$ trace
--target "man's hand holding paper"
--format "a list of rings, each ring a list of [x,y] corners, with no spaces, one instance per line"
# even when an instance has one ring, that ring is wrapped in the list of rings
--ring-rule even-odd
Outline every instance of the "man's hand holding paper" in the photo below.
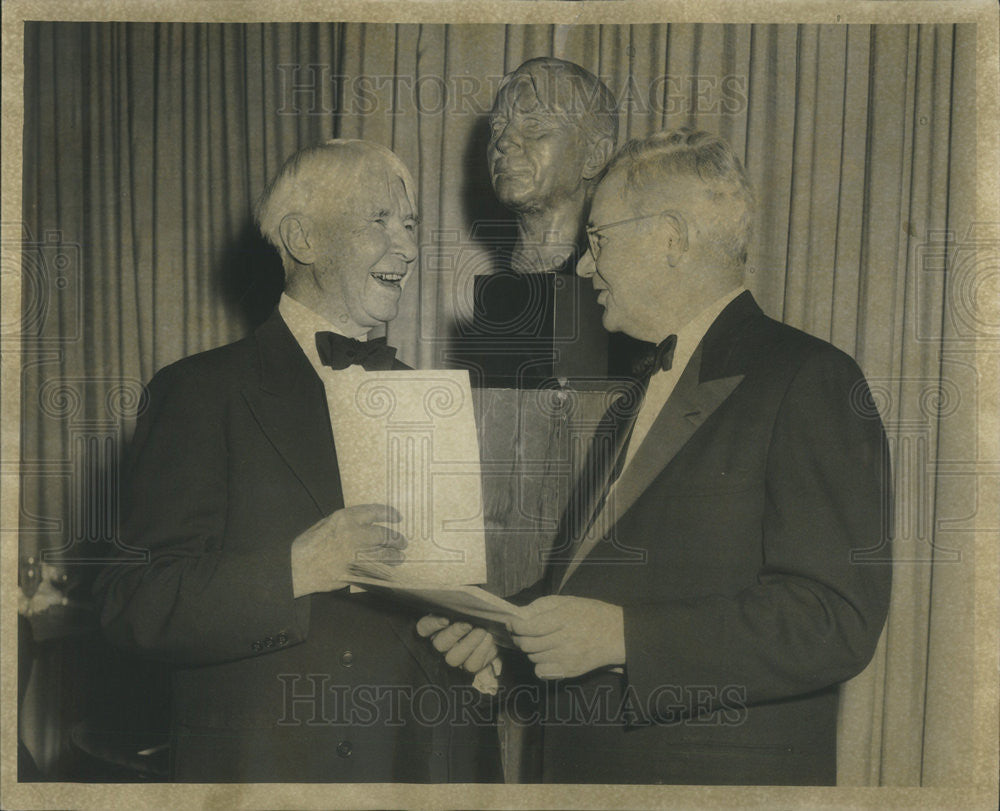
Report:
[[[535,674],[542,679],[572,678],[602,667],[625,665],[625,651],[623,613],[621,607],[593,599],[554,595],[539,598],[524,609],[522,615],[512,619],[510,626],[512,640],[535,665]],[[480,671],[496,652],[495,642],[483,628],[475,628],[466,622],[450,623],[444,618],[431,615],[421,619],[416,629],[421,636],[431,636],[434,647],[444,655],[448,664],[474,673]]]
[[[474,685],[480,692],[494,694],[498,691],[499,685],[498,679],[502,666],[496,642],[492,634],[484,628],[474,627],[469,622],[453,622],[447,618],[434,615],[427,615],[419,620],[416,627],[420,636],[429,637],[435,649],[444,654],[446,662],[453,667],[461,667],[474,675]]]
[[[338,510],[323,518],[296,538],[291,549],[293,593],[296,598],[316,592],[329,591],[346,586],[349,566],[358,559],[374,560],[389,565],[397,565],[403,561],[407,540],[402,534],[379,524],[386,523],[398,523],[402,518],[394,508],[383,504],[363,504]]]
[[[537,599],[527,607],[525,616],[514,621],[511,628],[513,641],[535,665],[535,674],[542,679],[572,678],[604,666],[620,666],[625,664],[624,621],[622,607],[598,600],[569,596],[552,595]]]
[[[419,620],[416,627],[419,635],[423,637],[429,637],[435,649],[444,655],[447,663],[453,667],[461,667],[472,673],[476,673],[491,663],[498,653],[497,645],[492,635],[484,628],[474,627],[468,622],[452,622],[443,616],[427,615]]]

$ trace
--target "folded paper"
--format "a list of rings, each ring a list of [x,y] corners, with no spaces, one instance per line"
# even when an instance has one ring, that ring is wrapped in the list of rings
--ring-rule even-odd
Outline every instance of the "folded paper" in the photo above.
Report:
[[[406,536],[405,561],[399,568],[399,577],[428,584],[455,585],[487,582],[479,445],[468,373],[462,370],[365,372],[356,366],[344,371],[327,373],[326,389],[345,505],[387,504],[398,510],[403,519],[391,527]]]

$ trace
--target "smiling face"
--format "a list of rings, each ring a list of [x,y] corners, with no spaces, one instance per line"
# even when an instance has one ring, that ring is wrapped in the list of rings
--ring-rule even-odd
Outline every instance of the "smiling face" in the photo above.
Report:
[[[557,202],[584,192],[584,172],[591,146],[578,126],[557,111],[546,107],[537,97],[529,76],[522,74],[513,78],[500,92],[490,118],[491,132],[487,150],[488,165],[492,183],[499,200],[510,209],[518,212],[543,210]]]
[[[666,255],[667,246],[679,237],[669,216],[642,217],[626,196],[624,172],[612,172],[598,186],[592,203],[589,226],[597,252],[596,263],[590,250],[578,261],[577,272],[581,277],[590,278],[603,308],[602,323],[608,332],[620,331],[640,340],[657,342],[684,323],[687,303],[684,292],[683,273],[670,265]],[[602,226],[621,222],[607,229]]]
[[[346,189],[332,190],[338,196],[326,209],[313,214],[313,227],[310,241],[315,249],[317,258],[311,269],[313,280],[321,295],[324,314],[346,334],[359,335],[396,317],[402,290],[418,254],[416,236],[417,222],[412,200],[401,178],[377,158],[367,158]]]
[[[643,191],[628,188],[625,169],[613,167],[595,191],[587,231],[591,247],[577,264],[577,275],[591,279],[604,313],[601,320],[608,331],[622,331],[635,338],[656,343],[679,330],[705,308],[742,282],[743,265],[725,262],[719,235],[732,225],[731,205],[716,201],[712,190],[700,179],[673,173]]]

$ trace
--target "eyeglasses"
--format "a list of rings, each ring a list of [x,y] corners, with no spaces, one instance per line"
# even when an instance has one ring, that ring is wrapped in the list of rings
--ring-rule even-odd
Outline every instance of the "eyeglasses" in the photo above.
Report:
[[[600,250],[598,239],[598,235],[602,231],[625,224],[661,216],[667,215],[682,223],[676,211],[668,209],[656,213],[638,216],[598,226],[590,227],[585,228],[592,260],[596,263],[599,256]]]

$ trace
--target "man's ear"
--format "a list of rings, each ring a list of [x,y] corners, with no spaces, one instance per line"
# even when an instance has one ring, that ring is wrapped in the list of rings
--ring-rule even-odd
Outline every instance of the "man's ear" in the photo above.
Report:
[[[591,143],[582,171],[583,180],[591,180],[599,175],[605,168],[611,159],[614,149],[614,141],[609,137],[603,137]]]
[[[681,259],[688,249],[688,231],[687,224],[683,216],[679,212],[669,211],[662,215],[666,222],[665,234],[667,239],[665,249],[666,257],[670,267],[677,267]]]
[[[316,259],[314,248],[310,240],[311,220],[306,214],[292,213],[284,216],[279,225],[279,235],[286,252],[300,264],[310,265],[315,263]]]

